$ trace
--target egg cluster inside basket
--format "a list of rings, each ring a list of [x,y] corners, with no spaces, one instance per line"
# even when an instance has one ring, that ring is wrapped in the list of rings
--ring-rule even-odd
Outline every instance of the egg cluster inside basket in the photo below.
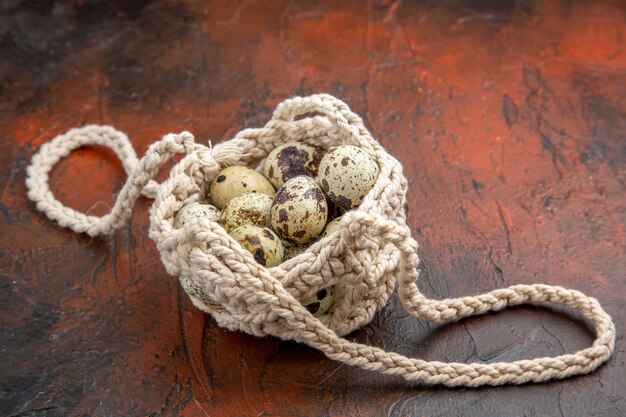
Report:
[[[255,291],[246,291],[243,281],[252,285],[259,274],[269,274],[298,301],[309,298],[322,289],[335,288],[334,303],[318,320],[341,336],[369,322],[375,313],[386,304],[393,290],[399,270],[400,252],[395,245],[370,234],[361,220],[382,218],[405,224],[404,210],[406,183],[400,164],[374,140],[361,121],[343,102],[329,96],[320,95],[288,100],[278,106],[271,119],[264,128],[243,130],[232,140],[215,145],[212,149],[195,148],[171,170],[171,175],[159,188],[151,213],[151,237],[156,241],[169,273],[179,276],[182,285],[197,307],[211,314],[221,326],[258,335],[270,334],[288,339],[298,339],[298,334],[289,323],[272,311],[272,306]],[[358,146],[375,159],[380,169],[377,181],[358,207],[342,215],[337,231],[315,242],[304,252],[270,269],[256,263],[251,254],[241,248],[218,223],[198,219],[178,228],[173,227],[174,215],[187,203],[208,201],[209,185],[218,171],[226,166],[245,165],[261,171],[265,159],[271,150],[289,141],[298,141],[326,149],[345,144]],[[203,152],[209,152],[219,166],[204,163]]]

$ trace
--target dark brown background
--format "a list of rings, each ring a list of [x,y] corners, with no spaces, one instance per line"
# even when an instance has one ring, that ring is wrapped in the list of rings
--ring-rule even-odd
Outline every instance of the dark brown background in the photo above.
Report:
[[[404,415],[626,416],[625,326],[626,166],[626,4],[622,1],[397,1],[324,3],[299,1],[187,2],[162,1],[6,1],[0,5],[0,218],[0,416],[331,416]],[[403,163],[410,182],[409,220],[427,270],[420,287],[431,297],[466,295],[513,284],[540,282],[572,287],[599,298],[616,322],[618,334],[615,356],[593,375],[548,384],[466,390],[412,387],[402,380],[342,366],[301,345],[225,331],[189,303],[174,279],[166,274],[147,232],[149,200],[140,200],[130,223],[111,238],[91,239],[54,226],[26,198],[24,171],[35,149],[58,133],[86,123],[111,124],[128,133],[140,155],[164,133],[191,130],[200,141],[227,139],[243,127],[263,125],[278,102],[293,95],[326,92],[339,96],[363,116],[374,135]],[[591,343],[591,332],[575,317],[544,309],[522,308],[439,327],[407,317],[396,299],[371,324],[350,337],[416,357],[449,361],[501,361],[574,351]],[[63,202],[91,213],[105,213],[124,180],[120,164],[104,149],[84,149],[73,154],[54,171],[52,187]]]

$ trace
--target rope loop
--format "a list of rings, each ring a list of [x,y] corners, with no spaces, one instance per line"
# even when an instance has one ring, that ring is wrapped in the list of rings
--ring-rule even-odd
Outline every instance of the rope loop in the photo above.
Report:
[[[91,236],[111,233],[125,223],[130,216],[135,201],[142,194],[150,198],[154,198],[160,185],[152,179],[161,167],[175,155],[184,153],[197,155],[200,165],[218,169],[219,165],[212,156],[209,148],[195,143],[192,133],[169,134],[151,145],[142,159],[138,159],[130,141],[124,133],[109,126],[88,125],[80,128],[74,128],[43,145],[34,156],[27,170],[26,183],[29,198],[36,203],[37,208],[61,226],[69,228],[78,233],[85,233]],[[88,145],[97,145],[109,148],[117,155],[127,175],[128,179],[117,198],[110,213],[100,216],[91,216],[65,206],[55,198],[49,187],[49,175],[54,166],[62,159],[75,150]]]
[[[287,99],[278,105],[271,120],[263,127],[244,129],[231,140],[212,146],[197,144],[189,132],[166,135],[151,146],[139,160],[126,135],[110,127],[90,125],[60,135],[41,147],[28,168],[26,182],[29,198],[35,202],[38,209],[60,225],[93,236],[110,233],[127,221],[136,200],[142,193],[154,199],[150,212],[150,236],[155,242],[166,271],[178,278],[194,305],[213,316],[220,326],[258,336],[273,335],[283,339],[300,341],[318,349],[336,361],[428,384],[471,387],[545,381],[591,372],[609,359],[614,349],[615,325],[597,300],[578,291],[544,284],[517,285],[474,296],[438,300],[428,299],[418,289],[422,265],[417,253],[418,247],[406,222],[406,203],[407,181],[402,172],[402,166],[370,134],[359,117],[341,100],[326,94]],[[176,212],[189,201],[206,201],[208,186],[220,169],[234,164],[247,165],[260,164],[274,147],[295,140],[328,148],[344,144],[359,146],[375,158],[380,168],[379,178],[358,209],[343,214],[338,230],[314,243],[303,253],[272,268],[261,266],[217,223],[204,218],[195,219],[178,228],[172,227]],[[385,306],[397,283],[400,300],[405,310],[420,320],[442,323],[496,311],[515,305],[552,303],[574,309],[595,326],[595,339],[592,345],[577,352],[558,356],[493,363],[448,363],[410,358],[367,345],[350,342],[342,336],[370,322],[376,312]],[[100,217],[90,216],[65,206],[56,199],[49,188],[49,175],[55,164],[73,150],[86,145],[100,145],[110,147],[120,159],[128,177],[109,214]],[[330,310],[318,318],[313,316],[299,301],[332,287],[336,298]],[[153,180],[159,169],[177,154],[185,155],[170,170],[168,178],[160,184]]]

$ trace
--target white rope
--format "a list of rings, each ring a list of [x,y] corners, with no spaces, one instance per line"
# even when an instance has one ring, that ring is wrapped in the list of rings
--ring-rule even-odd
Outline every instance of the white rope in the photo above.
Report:
[[[94,236],[113,232],[128,219],[135,201],[142,192],[155,199],[150,212],[150,236],[156,243],[166,270],[173,275],[181,277],[194,305],[211,314],[221,326],[260,336],[269,335],[304,342],[324,352],[328,357],[341,362],[423,383],[470,387],[546,381],[591,372],[610,357],[614,348],[615,328],[611,318],[596,300],[577,291],[549,285],[517,285],[480,295],[442,300],[426,299],[417,287],[420,272],[416,241],[411,236],[404,209],[407,182],[400,164],[373,139],[358,116],[343,102],[331,96],[322,94],[286,100],[278,106],[272,118],[263,128],[242,130],[234,139],[211,148],[195,143],[189,132],[167,135],[150,147],[139,161],[126,135],[107,126],[89,126],[73,129],[45,144],[33,158],[27,172],[28,195],[49,218],[65,227]],[[270,270],[260,265],[216,223],[200,217],[176,230],[172,224],[175,214],[190,197],[203,199],[207,185],[222,167],[234,164],[257,164],[275,147],[290,140],[298,140],[326,147],[349,143],[359,146],[376,159],[381,169],[379,179],[358,209],[343,216],[339,230],[314,244],[304,253]],[[350,342],[341,336],[369,322],[375,313],[385,305],[397,282],[404,309],[419,319],[442,323],[522,304],[559,303],[579,312],[595,325],[595,339],[592,346],[571,354],[498,363],[448,363],[410,358],[374,347]],[[50,171],[57,162],[78,147],[94,144],[108,146],[118,155],[129,177],[109,214],[101,217],[89,216],[64,206],[53,197],[48,185]],[[337,295],[330,312],[317,320],[298,301],[338,282],[344,290]],[[177,153],[186,156],[171,169],[169,178],[160,185],[152,180],[159,168]],[[300,118],[308,114],[317,116]]]

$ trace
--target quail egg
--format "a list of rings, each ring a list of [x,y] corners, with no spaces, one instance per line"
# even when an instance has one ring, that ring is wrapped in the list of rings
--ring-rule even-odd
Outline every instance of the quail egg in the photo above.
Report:
[[[318,235],[324,228],[327,218],[328,207],[324,194],[313,178],[305,176],[300,176],[288,180],[277,192],[272,204],[270,218],[272,229],[282,238],[298,244],[308,242]]]
[[[288,180],[295,177],[304,175],[312,177],[317,176],[319,164],[325,152],[323,149],[298,142],[289,142],[276,148],[269,154],[264,163],[263,170],[263,174],[272,184],[277,190]]]
[[[216,301],[205,292],[207,291],[204,290],[189,277],[184,275],[179,277],[180,284],[186,293],[200,299],[206,303],[215,305]]]
[[[350,145],[344,145],[332,149],[323,157],[319,167],[318,181],[324,191],[332,201],[340,207],[347,210],[357,207],[376,182],[380,171],[378,164],[367,152],[358,147]]]
[[[341,217],[338,217],[329,222],[326,226],[323,232],[322,237],[326,237],[333,233],[335,231],[339,229],[339,224],[341,220]]]
[[[283,261],[290,259],[303,253],[307,250],[311,243],[311,242],[304,244],[297,244],[284,240],[283,243],[284,252],[284,256]]]
[[[178,211],[174,219],[173,225],[175,228],[179,228],[194,218],[201,217],[207,217],[211,221],[219,222],[220,216],[220,211],[212,205],[195,202],[184,206]]]
[[[267,267],[272,267],[282,263],[284,252],[282,243],[279,237],[269,228],[250,224],[244,224],[234,229],[230,234],[241,246],[252,254],[257,263]]]
[[[242,166],[231,166],[220,171],[211,183],[210,190],[211,199],[214,205],[219,209],[223,209],[230,200],[238,196],[250,193],[262,193],[270,196],[274,196],[275,190],[271,183],[256,171],[250,168]]]
[[[327,197],[328,211],[328,217],[329,221],[332,219],[339,217],[346,211],[334,203],[331,199]]]
[[[267,194],[259,193],[249,193],[234,198],[229,201],[224,208],[221,214],[220,222],[226,231],[228,232],[243,224],[253,224],[268,227],[270,226],[270,209],[272,204],[273,198]]]
[[[315,317],[319,317],[326,313],[330,308],[334,301],[335,295],[335,291],[334,286],[319,290],[316,294],[302,301],[301,304]]]

